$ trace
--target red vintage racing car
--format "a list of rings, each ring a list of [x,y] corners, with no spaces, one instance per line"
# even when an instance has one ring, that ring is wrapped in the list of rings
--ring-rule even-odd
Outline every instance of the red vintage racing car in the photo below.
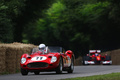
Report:
[[[35,72],[33,73],[37,75],[41,72],[46,71],[56,71],[57,74],[62,73],[62,71],[67,71],[68,73],[72,73],[74,69],[74,55],[72,51],[71,50],[67,50],[65,53],[65,50],[61,47],[46,47],[44,51],[43,52],[39,51],[39,49],[37,48],[33,48],[32,52],[29,56],[29,54],[24,54],[21,56],[21,60],[20,64],[21,68],[21,74],[23,75],[27,75],[29,71],[30,72]]]
[[[88,55],[83,57],[83,62],[82,60],[83,64],[83,65],[94,64],[112,64],[111,57],[112,56],[109,56],[106,54],[103,56],[100,55],[101,51],[102,50],[89,50],[89,54],[86,54]]]

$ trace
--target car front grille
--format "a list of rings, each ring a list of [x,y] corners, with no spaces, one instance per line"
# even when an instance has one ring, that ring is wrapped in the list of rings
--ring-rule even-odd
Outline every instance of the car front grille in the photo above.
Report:
[[[27,67],[32,68],[39,68],[48,67],[48,63],[40,62],[33,62],[35,63],[31,63],[27,64]]]

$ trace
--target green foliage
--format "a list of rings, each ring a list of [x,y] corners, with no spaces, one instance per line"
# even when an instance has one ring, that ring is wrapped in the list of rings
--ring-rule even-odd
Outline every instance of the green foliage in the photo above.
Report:
[[[58,41],[60,38],[60,31],[58,29],[59,25],[57,24],[62,22],[65,20],[61,20],[59,19],[61,15],[61,13],[65,10],[65,6],[59,2],[55,3],[50,7],[52,8],[49,8],[46,12],[45,16],[47,16],[43,19],[39,19],[37,22],[37,28],[39,32],[39,35],[42,35],[38,37],[42,39],[41,41],[42,41],[48,44],[53,44],[57,45],[59,43],[55,42]]]
[[[107,21],[108,17],[107,19],[108,11],[105,9],[108,9],[108,6],[111,4],[108,2],[103,2],[105,3],[99,2],[95,4],[91,4],[83,5],[83,8],[79,11],[80,15],[83,15],[81,17],[84,24],[84,28],[85,26],[88,30],[87,34],[91,36],[90,38],[92,39],[90,39],[92,43],[91,45],[95,45],[96,48],[101,48],[99,47],[103,45],[102,43],[101,45],[101,40],[103,36],[104,34],[105,36],[104,32],[101,31],[106,31],[109,29],[106,30],[107,24],[106,25]],[[86,33],[86,31],[83,32]],[[103,17],[105,18],[102,18]]]
[[[68,1],[69,0],[59,0],[59,1],[55,3],[45,12],[45,16],[43,19],[39,19],[39,21],[37,21],[38,28],[40,32],[39,34],[42,36],[42,41],[43,41],[49,45],[58,45],[63,46],[68,49],[68,48],[73,50],[74,51],[76,55],[86,55],[80,53],[88,53],[88,50],[91,49],[103,49],[107,47],[107,49],[112,47],[109,46],[111,41],[110,40],[110,35],[108,38],[108,34],[114,35],[110,32],[113,28],[111,27],[110,29],[110,25],[114,23],[108,24],[111,20],[109,20],[110,7],[111,3],[107,1],[103,2],[97,1],[77,0],[76,1],[72,0]],[[110,30],[107,29],[109,28]],[[117,34],[116,32],[115,34]]]
[[[105,3],[100,2],[99,3],[93,4],[91,4],[83,5],[83,7],[80,11],[82,14],[82,16],[92,17],[91,16],[93,17],[96,17],[102,15],[102,12],[104,12],[106,7],[108,7],[110,3],[108,2],[103,2]],[[92,15],[93,15],[94,16],[92,16]]]
[[[21,7],[23,7],[24,6],[23,1],[19,0],[12,0],[8,1],[2,0],[0,2],[0,13],[1,11],[0,16],[0,41],[3,42],[7,42],[5,43],[9,42],[13,42],[14,38],[14,37],[13,33],[15,28],[14,29],[14,25],[16,24],[14,21],[15,18],[17,18],[17,16],[21,14],[21,10],[20,12]]]
[[[19,37],[16,38],[17,41],[24,39],[25,40],[29,40],[26,42],[35,43],[33,44],[38,44],[42,42],[41,38],[39,37],[42,36],[38,33],[40,33],[39,29],[36,24],[36,20],[37,20],[41,17],[43,17],[43,13],[42,15],[43,11],[41,10],[44,10],[48,8],[49,8],[53,1],[54,3],[54,0],[51,1],[47,0],[35,0],[37,1],[31,0],[26,0],[26,5],[24,9],[23,15],[19,16],[19,18],[17,18],[21,21],[18,21],[16,26],[20,26],[21,27],[22,25],[22,29],[16,28],[17,31],[14,33],[21,32],[23,33],[19,33],[26,36],[21,36],[21,38]],[[25,17],[24,19],[22,18]],[[23,24],[20,24],[21,23]]]
[[[28,34],[29,33],[24,33],[25,30],[26,32],[25,28],[26,30],[26,25],[29,25],[31,21],[33,23],[35,22],[37,18],[41,16],[41,10],[45,9],[49,7],[49,3],[50,5],[54,0],[48,2],[48,0],[35,0],[37,1],[31,0],[6,0],[8,1],[4,0],[1,0],[0,3],[0,12],[1,10],[0,17],[1,18],[0,21],[1,21],[0,26],[1,24],[0,29],[0,34],[1,32],[0,37],[1,35],[0,40],[2,42],[14,42],[12,41],[18,42],[22,42],[23,36],[24,35]]]
[[[53,1],[47,0],[1,0],[0,3],[0,41],[3,42],[13,42],[13,41],[17,42],[21,42],[37,44],[44,43],[48,45],[53,45],[62,46],[67,49],[71,49],[75,54],[76,56],[79,55],[84,55],[89,52],[87,51],[90,49],[95,49],[110,50],[115,49],[120,47],[120,38],[118,38],[118,34],[120,34],[120,27],[119,29],[120,23],[120,8],[119,10],[120,4],[119,6],[120,1],[116,0],[51,0]]]
[[[9,42],[13,41],[13,32],[12,34],[13,29],[12,31],[13,25],[11,24],[11,20],[8,16],[6,12],[7,12],[8,7],[2,3],[0,3],[0,13],[1,11],[0,16],[0,42]]]

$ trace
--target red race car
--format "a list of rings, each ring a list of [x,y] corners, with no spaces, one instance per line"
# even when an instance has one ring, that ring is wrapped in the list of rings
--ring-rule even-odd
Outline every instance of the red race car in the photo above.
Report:
[[[89,50],[89,54],[86,54],[88,55],[83,57],[83,62],[82,60],[83,64],[83,65],[94,64],[112,64],[111,57],[112,56],[109,56],[106,54],[103,56],[100,55],[101,51],[102,50]]]
[[[61,47],[47,47],[42,51],[41,51],[37,48],[33,48],[32,52],[29,56],[29,54],[24,54],[21,56],[21,60],[20,64],[21,68],[21,74],[23,75],[27,75],[29,71],[30,72],[34,72],[37,76],[40,72],[47,71],[57,71],[55,72],[59,74],[63,72],[61,71],[67,71],[68,73],[72,73],[74,69],[74,55],[72,51],[71,50],[67,50],[65,53],[65,50]]]

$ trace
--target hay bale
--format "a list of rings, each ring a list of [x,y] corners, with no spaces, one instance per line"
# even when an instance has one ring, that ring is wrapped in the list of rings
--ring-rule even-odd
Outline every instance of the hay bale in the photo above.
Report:
[[[16,71],[16,70],[20,70],[20,59],[22,55],[22,54],[26,53],[30,54],[31,53],[31,49],[37,46],[33,45],[34,44],[27,44],[19,43],[15,42],[15,43],[6,44],[2,43],[0,45],[0,74],[4,72],[13,73],[17,72]]]
[[[76,59],[75,58],[74,64],[75,66],[82,65],[82,57],[81,56],[79,57]]]
[[[22,49],[23,51],[23,48],[17,48],[16,59],[16,69],[19,70],[20,68],[20,59],[23,53]]]
[[[113,63],[113,65],[120,65],[120,49],[116,50],[111,51],[111,56]]]
[[[6,57],[5,56],[6,49],[5,48],[0,46],[0,74],[6,71],[5,60]]]
[[[12,47],[8,47],[6,51],[6,71],[10,73],[15,73],[16,71],[16,61],[17,57],[16,59],[17,49]]]

